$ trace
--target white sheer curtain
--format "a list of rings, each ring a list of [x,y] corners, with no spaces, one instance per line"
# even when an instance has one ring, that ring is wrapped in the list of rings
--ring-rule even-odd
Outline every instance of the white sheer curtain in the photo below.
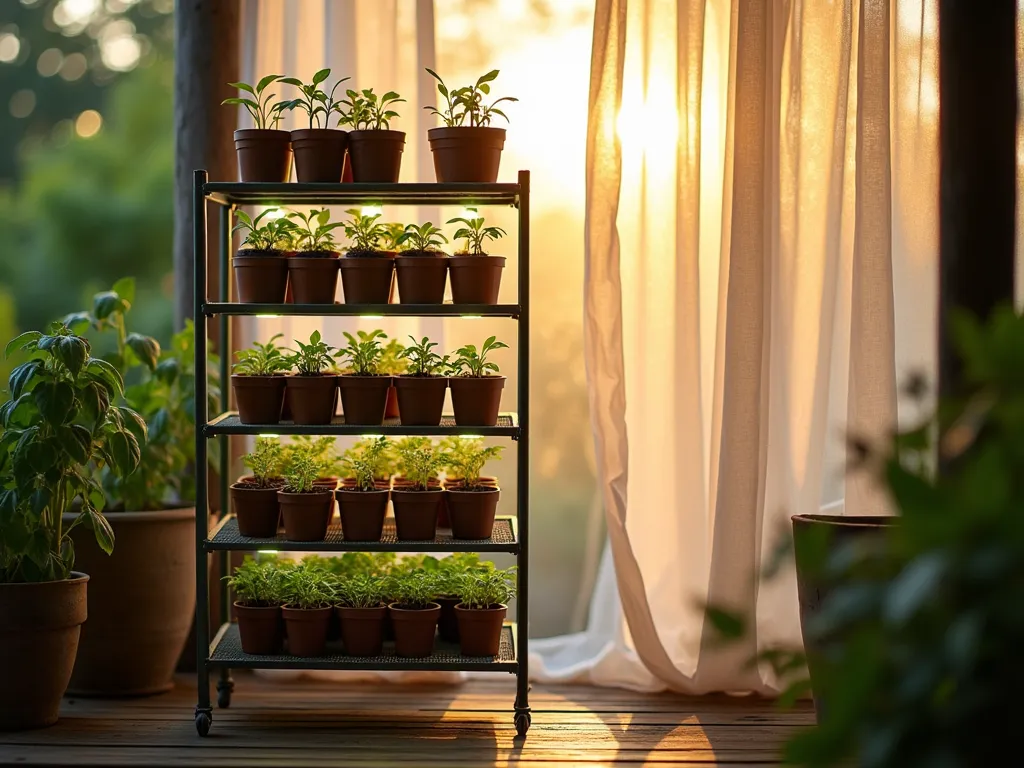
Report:
[[[935,3],[900,0],[785,0],[598,0],[593,44],[587,153],[585,328],[589,397],[609,538],[586,632],[534,643],[539,678],[699,693],[720,690],[772,693],[779,687],[769,670],[744,665],[757,649],[800,640],[792,573],[759,585],[755,579],[793,513],[814,512],[826,501],[854,513],[884,513],[886,504],[876,488],[841,476],[843,428],[875,436],[895,423],[897,369],[931,367],[937,196]],[[717,648],[697,604],[707,599],[751,615],[753,633],[742,647]]]

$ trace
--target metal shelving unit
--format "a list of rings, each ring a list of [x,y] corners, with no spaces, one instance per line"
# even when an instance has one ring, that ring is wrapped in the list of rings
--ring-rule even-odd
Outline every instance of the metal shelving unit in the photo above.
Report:
[[[194,308],[197,325],[196,342],[196,545],[198,702],[195,711],[196,730],[205,737],[212,723],[210,676],[217,671],[217,704],[228,708],[234,686],[230,669],[496,671],[517,676],[514,721],[519,736],[527,732],[531,720],[528,700],[529,482],[529,171],[519,171],[517,184],[318,184],[209,182],[206,170],[194,173]],[[206,321],[217,318],[223,350],[219,364],[223,406],[229,396],[230,316],[379,316],[504,317],[519,321],[517,412],[502,413],[495,427],[458,427],[448,415],[438,427],[406,427],[393,418],[380,427],[347,426],[342,416],[325,426],[241,424],[236,414],[225,407],[211,419],[207,386],[208,358]],[[507,552],[516,555],[518,578],[516,621],[505,623],[499,655],[491,658],[463,657],[456,646],[437,641],[434,654],[421,660],[396,657],[389,643],[379,657],[357,658],[338,653],[316,658],[247,655],[241,651],[237,627],[230,620],[230,594],[222,581],[220,627],[211,643],[204,640],[211,635],[209,557],[214,552],[262,550],[338,552]],[[363,435],[369,430],[385,435],[473,435],[511,438],[517,445],[516,516],[497,518],[491,539],[483,541],[454,540],[448,530],[440,529],[432,542],[405,542],[397,540],[390,520],[379,543],[345,542],[337,526],[332,526],[323,542],[288,542],[282,538],[254,539],[241,536],[228,506],[230,436],[234,435]],[[518,208],[518,303],[510,305],[350,305],[242,304],[231,301],[231,220],[238,205],[300,204],[512,206]],[[215,302],[208,295],[207,200],[219,205],[218,261],[221,291]],[[220,440],[219,495],[223,517],[211,531],[208,477],[208,440]],[[222,575],[229,575],[230,557],[223,556]]]

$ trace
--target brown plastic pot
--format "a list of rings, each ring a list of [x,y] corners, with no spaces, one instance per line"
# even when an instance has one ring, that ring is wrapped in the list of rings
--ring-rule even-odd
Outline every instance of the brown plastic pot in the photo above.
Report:
[[[236,283],[238,301],[242,303],[284,303],[287,292],[288,268],[289,263],[283,252],[274,250],[262,251],[244,249],[238,251],[232,262]]]
[[[506,261],[505,257],[484,255],[454,255],[449,258],[448,264],[451,282],[453,304],[497,304],[502,274]]]
[[[302,657],[314,657],[324,655],[327,639],[328,625],[334,609],[330,607],[311,609],[302,609],[284,606],[282,610],[288,641],[288,651],[290,655]]]
[[[405,141],[405,132],[385,129],[379,130],[354,130],[349,133],[349,158],[351,165],[353,180],[358,183],[367,182],[392,183],[398,182]]]
[[[387,400],[385,410],[385,420],[398,418],[399,416],[397,394],[398,393],[393,383],[388,392]]]
[[[230,486],[230,497],[233,510],[237,520],[240,535],[253,538],[274,538],[277,534],[280,518],[280,508],[277,495],[280,485],[261,487],[248,483],[235,483]]]
[[[435,600],[441,607],[438,625],[438,633],[440,638],[446,642],[457,643],[459,640],[458,621],[455,611],[455,606],[461,602],[460,598],[454,597],[439,597]]]
[[[399,299],[401,304],[443,304],[448,268],[448,256],[442,252],[416,251],[417,255],[398,255],[395,260]]]
[[[390,492],[388,488],[378,488],[372,491],[363,491],[347,486],[343,483],[342,487],[335,492],[335,496],[338,501],[343,540],[350,541],[372,542],[381,540]]]
[[[290,134],[295,163],[297,181],[301,183],[340,183],[342,179],[346,149],[350,138],[345,131],[327,128],[321,129],[313,128],[292,130]]]
[[[458,376],[449,378],[455,423],[460,426],[496,426],[502,390],[506,380],[504,376],[485,376],[479,377]]]
[[[500,488],[482,488],[478,487],[474,490],[456,489],[446,489],[445,493],[450,517],[453,538],[465,540],[489,540],[492,534],[497,504],[500,494]]]
[[[255,376],[231,374],[231,383],[234,390],[239,419],[242,424],[278,424],[281,419],[287,377],[281,375]]]
[[[331,251],[309,251],[296,254],[288,259],[288,271],[294,304],[334,304],[337,291],[339,254]]]
[[[440,424],[449,378],[441,376],[416,376],[402,375],[394,378],[394,385],[397,391],[399,413],[402,425],[409,426],[436,426]]]
[[[319,490],[308,493],[291,493],[279,489],[278,496],[283,521],[285,537],[288,541],[324,541],[333,508],[331,491]]]
[[[457,617],[461,652],[465,656],[495,656],[499,653],[501,632],[507,611],[507,606],[503,604],[491,606],[483,609],[471,609],[460,604],[454,608]]]
[[[395,651],[397,656],[408,658],[421,658],[433,654],[435,633],[441,610],[437,603],[431,603],[425,608],[415,609],[402,607],[396,603],[391,603],[388,611],[393,625],[395,637]]]
[[[387,608],[383,606],[372,608],[355,608],[338,606],[335,610],[340,619],[342,638],[346,654],[363,657],[380,655],[383,649],[384,633],[384,621],[387,614]]]
[[[233,603],[237,621],[243,653],[255,655],[278,655],[283,651],[284,627],[281,606],[247,606],[237,601]]]
[[[346,425],[361,425],[378,426],[383,424],[385,413],[388,391],[392,385],[392,377],[386,375],[366,376],[351,374],[344,374],[339,377],[340,396]]]
[[[288,131],[272,129],[242,129],[233,131],[240,178],[241,182],[288,182],[292,157],[291,138]]]
[[[330,424],[333,417],[336,392],[339,376],[332,374],[309,375],[295,375],[286,377],[286,399],[295,424],[310,425],[321,425]]]
[[[386,304],[390,302],[394,271],[394,259],[388,255],[370,256],[355,256],[347,255],[339,260],[345,304]]]
[[[437,183],[465,182],[485,182],[494,183],[497,179],[506,132],[503,128],[458,126],[428,129],[428,139],[431,149]]]
[[[392,493],[397,539],[405,541],[426,541],[435,539],[437,526],[438,510],[445,491],[440,488],[425,491],[408,488],[394,488]]]

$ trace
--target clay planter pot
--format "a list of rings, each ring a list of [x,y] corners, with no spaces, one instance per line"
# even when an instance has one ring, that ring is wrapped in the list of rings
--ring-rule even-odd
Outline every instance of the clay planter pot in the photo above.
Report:
[[[311,609],[301,609],[284,606],[282,610],[288,641],[288,651],[290,655],[302,657],[314,657],[324,655],[327,639],[328,625],[334,609],[330,607]]]
[[[440,183],[465,182],[483,182],[492,183],[496,181],[506,134],[505,129],[492,127],[471,127],[461,126],[428,129],[428,139],[433,158],[436,180]]]
[[[445,492],[451,523],[452,536],[456,539],[473,540],[485,540],[491,538],[497,504],[501,490],[497,488],[478,488],[474,490],[454,489],[448,488]]]
[[[294,156],[297,181],[301,183],[340,183],[342,179],[346,149],[350,138],[345,131],[333,129],[313,129],[292,130],[290,134],[292,149]]]
[[[358,183],[365,182],[393,183],[398,182],[405,141],[405,132],[390,130],[372,130],[354,130],[349,133],[349,159],[351,164],[353,180]]]
[[[340,619],[342,638],[346,654],[363,657],[380,655],[383,649],[384,635],[383,631],[387,608],[383,606],[372,608],[355,608],[338,606],[335,610]]]
[[[90,577],[73,571],[71,579],[51,582],[0,584],[0,678],[3,682],[3,694],[0,698],[0,730],[19,730],[49,726],[57,721],[61,699],[68,685],[76,659],[81,627],[87,616],[86,584]],[[119,652],[125,648],[117,643],[112,652]]]
[[[283,651],[284,627],[281,606],[250,607],[235,601],[234,606],[243,653],[255,655],[278,655]]]
[[[455,611],[455,607],[462,601],[456,597],[440,597],[435,600],[441,605],[441,610],[438,625],[438,633],[440,638],[446,642],[457,643],[459,640],[459,630],[458,621]]]
[[[337,288],[340,254],[328,251],[310,251],[300,253],[288,259],[288,271],[294,304],[334,304]]]
[[[310,376],[295,375],[286,377],[286,388],[285,392],[288,406],[295,424],[310,425],[321,425],[330,424],[333,418],[338,376],[333,374],[321,374]]]
[[[363,425],[378,426],[383,424],[385,413],[388,391],[392,384],[392,377],[386,375],[366,376],[344,374],[339,377],[340,396],[346,425]]]
[[[385,420],[399,418],[397,391],[393,383],[388,392],[387,400],[385,410]]]
[[[231,374],[231,381],[241,424],[279,424],[281,417],[287,377],[282,375],[260,376],[250,376]]]
[[[280,508],[277,495],[280,484],[262,488],[250,483],[234,483],[229,489],[232,508],[237,520],[240,535],[255,538],[273,538],[277,535],[280,519]]]
[[[274,250],[260,251],[249,249],[238,250],[232,262],[237,287],[237,300],[242,303],[284,303],[287,292],[288,268],[289,263],[283,252]]]
[[[372,542],[381,540],[390,490],[383,487],[373,491],[362,491],[348,488],[344,486],[335,492],[335,496],[338,501],[343,540],[348,541]]]
[[[451,526],[447,493],[439,510],[438,522],[438,526],[444,528],[450,528]],[[479,476],[478,485],[498,488],[497,478],[492,476]],[[464,485],[464,481],[460,478],[446,478],[444,483],[445,488],[456,489],[460,488]]]
[[[435,540],[436,534],[438,511],[444,492],[439,488],[427,491],[395,488],[392,492],[397,538],[404,541],[420,541]]]
[[[491,606],[485,609],[470,609],[460,604],[454,608],[458,623],[461,652],[463,656],[495,656],[499,653],[501,631],[508,607],[503,604]]]
[[[506,259],[500,256],[476,255],[456,255],[449,257],[448,264],[451,282],[453,304],[497,304],[502,273]]]
[[[316,491],[309,493],[290,493],[279,489],[278,495],[284,526],[285,538],[289,541],[324,541],[333,508],[332,503],[332,494],[329,490]]]
[[[110,512],[106,515],[118,545],[109,556],[97,546],[92,531],[82,525],[71,532],[75,553],[75,567],[89,572],[89,619],[82,629],[77,660],[68,690],[78,696],[142,696],[173,689],[175,668],[188,641],[195,613],[195,508],[187,507],[167,510]],[[64,515],[64,524],[69,525],[76,515]]]
[[[406,609],[393,602],[388,611],[394,628],[396,656],[408,658],[420,658],[432,655],[434,648],[434,639],[441,608],[437,603],[431,603],[424,609]]]
[[[242,182],[288,182],[292,157],[291,138],[288,131],[265,129],[242,129],[233,131],[239,171],[239,177]]]
[[[394,269],[394,259],[387,255],[378,255],[356,256],[347,255],[339,260],[345,304],[386,304],[390,302]]]
[[[449,385],[451,389],[454,417],[456,424],[460,426],[493,426],[497,423],[501,394],[505,381],[505,376],[493,376],[473,377],[457,376],[449,378]]]
[[[402,376],[394,377],[394,386],[396,387],[401,424],[409,426],[436,426],[440,424],[449,378],[441,376]]]
[[[399,254],[395,260],[399,299],[401,304],[443,304],[448,267],[448,256],[441,251],[416,251]]]

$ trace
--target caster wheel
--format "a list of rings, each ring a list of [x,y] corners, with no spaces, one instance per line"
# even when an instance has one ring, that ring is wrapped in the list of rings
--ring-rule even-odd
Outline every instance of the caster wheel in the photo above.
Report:
[[[217,693],[217,704],[218,708],[225,709],[230,707],[232,694],[231,689],[226,687],[222,688],[219,687]]]
[[[210,730],[212,723],[212,719],[211,715],[205,712],[200,712],[195,715],[195,723],[198,734],[202,737],[206,737]]]
[[[531,724],[531,715],[525,712],[516,714],[514,721],[517,734],[520,738],[525,736]]]

